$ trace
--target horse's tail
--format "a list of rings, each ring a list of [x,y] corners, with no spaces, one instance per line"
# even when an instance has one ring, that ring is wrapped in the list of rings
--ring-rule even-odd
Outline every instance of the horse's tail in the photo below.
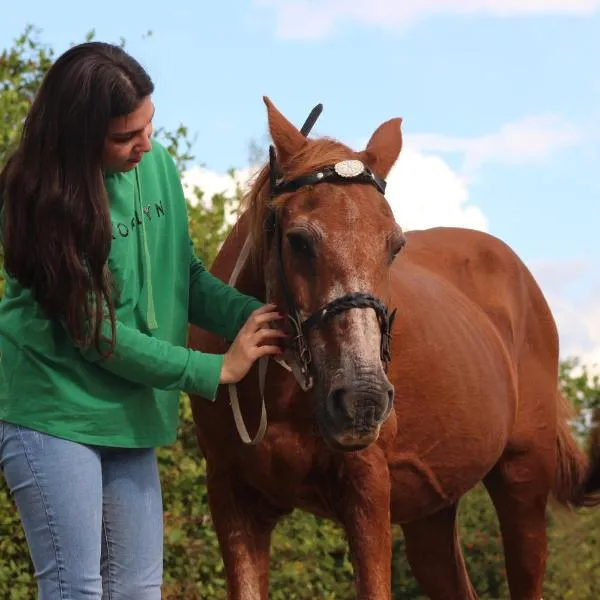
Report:
[[[557,466],[553,492],[555,499],[562,505],[579,507],[600,505],[600,496],[597,492],[600,487],[600,431],[595,429],[596,458],[592,465],[584,452],[579,446],[570,429],[569,420],[574,416],[574,412],[570,404],[559,391],[557,397],[558,406],[557,416],[558,420],[557,429]]]
[[[593,427],[590,433],[589,448],[589,466],[581,487],[580,500],[581,506],[593,506],[600,505],[600,408],[596,408],[593,415]]]

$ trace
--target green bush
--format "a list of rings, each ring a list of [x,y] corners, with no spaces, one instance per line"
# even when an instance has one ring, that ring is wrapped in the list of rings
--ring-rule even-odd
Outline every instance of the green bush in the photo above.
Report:
[[[35,596],[36,587],[33,578],[33,569],[29,557],[24,534],[16,508],[8,492],[4,479],[0,475],[0,600],[32,600]]]

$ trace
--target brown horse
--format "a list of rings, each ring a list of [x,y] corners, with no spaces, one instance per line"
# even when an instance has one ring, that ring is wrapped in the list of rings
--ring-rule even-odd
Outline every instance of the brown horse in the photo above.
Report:
[[[358,597],[363,600],[390,600],[391,521],[403,526],[409,563],[424,592],[435,600],[476,598],[461,555],[456,523],[459,498],[482,480],[493,499],[501,524],[511,598],[540,599],[546,556],[546,509],[551,493],[563,504],[576,503],[588,462],[569,433],[567,404],[558,391],[558,332],[545,299],[529,271],[507,245],[487,234],[459,228],[440,228],[402,233],[384,196],[385,179],[402,150],[401,119],[388,120],[377,129],[363,152],[355,152],[335,140],[307,138],[265,99],[275,152],[248,194],[248,205],[213,264],[213,272],[227,282],[236,268],[236,287],[263,300],[274,301],[289,314],[293,338],[291,358],[303,387],[281,365],[269,362],[264,395],[270,425],[261,444],[244,445],[237,436],[225,388],[214,403],[192,399],[199,443],[207,462],[209,502],[226,569],[230,600],[267,599],[271,532],[280,517],[296,507],[340,522],[347,534],[355,570]],[[238,387],[245,421],[258,428],[262,402],[255,368]],[[224,342],[204,332],[192,330],[190,346],[209,352],[224,352]],[[252,252],[248,259],[237,263],[247,239]]]

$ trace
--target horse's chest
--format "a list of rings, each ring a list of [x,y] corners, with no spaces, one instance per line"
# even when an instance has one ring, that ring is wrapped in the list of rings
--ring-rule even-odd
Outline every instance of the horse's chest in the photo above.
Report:
[[[318,453],[318,441],[312,437],[293,432],[288,429],[279,431],[276,424],[270,426],[269,435],[252,455],[248,454],[243,458],[242,472],[250,485],[259,490],[275,504],[288,507],[301,507],[317,512],[322,512],[322,484],[326,476],[322,464],[322,453]]]
[[[312,461],[310,449],[300,435],[282,427],[272,422],[269,426],[269,433],[260,445],[256,447],[255,451],[241,458],[249,469],[248,473],[263,480],[273,480],[290,483],[303,479],[310,468]]]

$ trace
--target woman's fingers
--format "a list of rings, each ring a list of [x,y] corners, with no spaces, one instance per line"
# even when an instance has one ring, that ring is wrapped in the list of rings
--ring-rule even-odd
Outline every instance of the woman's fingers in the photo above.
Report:
[[[252,326],[254,330],[261,328],[265,325],[271,322],[280,321],[284,318],[279,312],[275,311],[270,311],[256,315],[256,313],[252,319]]]
[[[271,320],[280,320],[284,317],[278,309],[276,305],[272,304],[266,304],[252,312],[247,322],[259,325],[259,324],[263,324]]]
[[[274,328],[261,328],[254,334],[254,338],[259,341],[263,341],[270,338],[284,338],[289,337],[287,333],[280,329]]]
[[[262,346],[258,346],[255,350],[255,354],[256,358],[260,358],[264,356],[271,355],[278,355],[283,353],[282,349],[278,346],[270,345],[264,345]]]
[[[263,305],[252,313],[236,337],[225,356],[220,379],[221,383],[235,383],[240,381],[248,372],[255,361],[262,357],[267,356],[281,355],[283,351],[279,344],[279,340],[287,337],[286,333],[277,326],[276,322],[284,318],[276,309],[276,305]]]

